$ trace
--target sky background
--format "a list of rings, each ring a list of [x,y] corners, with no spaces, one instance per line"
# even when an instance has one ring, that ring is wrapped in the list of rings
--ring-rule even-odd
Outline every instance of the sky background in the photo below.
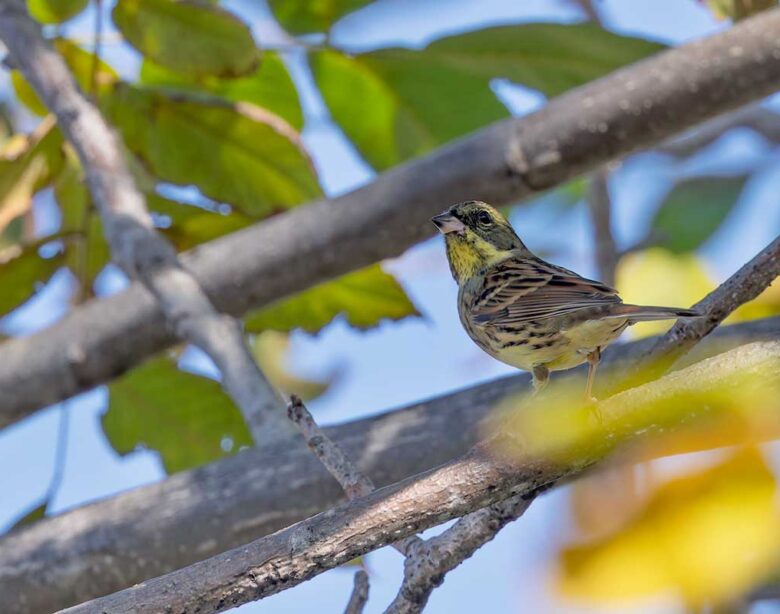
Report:
[[[449,274],[440,237],[422,243],[384,266],[398,277],[424,317],[386,324],[366,333],[356,332],[337,320],[318,335],[294,334],[290,368],[301,375],[320,376],[339,368],[340,376],[329,392],[309,405],[321,425],[346,421],[481,382],[513,371],[483,354],[461,331],[455,307],[456,287]],[[51,510],[57,512],[165,477],[156,453],[141,450],[119,458],[101,433],[100,418],[106,407],[106,391],[99,389],[43,411],[0,433],[0,530],[43,499],[55,472],[57,452],[64,449],[63,470]],[[722,280],[777,234],[780,218],[776,197],[780,168],[778,154],[755,135],[739,132],[728,135],[704,154],[681,165],[649,155],[633,158],[614,173],[611,185],[615,208],[615,233],[622,248],[639,239],[652,212],[674,176],[759,167],[727,225],[700,250],[714,278]],[[554,549],[566,535],[566,489],[560,489],[535,501],[526,515],[447,577],[445,584],[433,594],[427,612],[436,613],[482,610],[493,612],[577,612],[628,611],[623,607],[611,610],[558,600],[549,582]],[[394,45],[415,47],[446,34],[497,24],[537,21],[573,22],[584,18],[575,5],[555,0],[382,0],[342,20],[332,32],[336,45],[355,51]],[[315,162],[327,195],[336,196],[370,181],[374,174],[331,122],[301,57],[293,53],[286,59],[302,94],[306,120],[303,138]],[[602,0],[597,3],[607,28],[676,45],[725,28],[694,0]],[[585,207],[557,208],[548,200],[516,209],[511,220],[528,246],[585,275],[593,275],[591,232]],[[239,609],[246,613],[342,612],[351,590],[353,570],[338,568],[292,590]],[[68,275],[62,273],[30,303],[0,322],[1,331],[14,335],[29,334],[57,320],[65,312],[71,287]],[[397,592],[402,572],[402,559],[394,550],[384,549],[365,557],[371,577],[371,598],[366,612],[381,612]],[[251,18],[257,40],[270,47],[287,41],[262,2],[223,2]],[[498,81],[494,90],[516,115],[523,115],[545,103],[541,95]],[[123,75],[135,75],[140,61],[129,48],[108,42],[104,55]],[[67,25],[66,34],[85,43],[91,39],[92,15],[87,13]],[[115,292],[125,284],[117,273],[108,273],[100,279],[100,293]],[[638,612],[676,611],[674,602],[660,599],[630,610]],[[196,352],[187,353],[187,368],[211,372],[209,362]],[[68,420],[65,447],[56,445],[63,419]],[[2,76],[0,95],[9,96],[7,76]],[[45,199],[36,206],[47,212]]]

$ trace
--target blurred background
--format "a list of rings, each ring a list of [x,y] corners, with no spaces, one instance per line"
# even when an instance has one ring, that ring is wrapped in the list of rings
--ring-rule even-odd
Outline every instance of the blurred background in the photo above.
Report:
[[[220,5],[243,18],[266,53],[262,68],[282,83],[286,67],[294,85],[271,100],[263,87],[247,82],[231,91],[215,82],[209,89],[232,100],[246,98],[275,111],[300,131],[324,194],[335,197],[371,181],[377,172],[509,113],[520,116],[540,108],[554,94],[660,49],[711,34],[732,25],[720,4],[686,0],[597,0],[591,4],[565,0],[382,0],[354,3],[354,9],[324,27],[306,25],[290,6],[302,3],[223,0]],[[780,230],[780,127],[777,102],[771,99],[745,112],[742,119],[615,163],[596,178],[608,184],[617,252],[615,283],[627,302],[686,306],[697,301],[773,239]],[[376,305],[377,317],[362,321],[362,297],[345,306],[334,299],[333,314],[265,312],[254,319],[256,355],[282,388],[308,392],[310,408],[321,425],[343,422],[479,383],[513,371],[482,353],[462,332],[456,312],[456,286],[449,274],[441,238],[435,236],[383,265],[405,292],[374,270],[364,284],[390,283],[389,303]],[[197,425],[186,417],[158,414],[172,401],[170,388],[190,386],[190,373],[213,378],[215,368],[197,351],[182,348],[113,383],[49,408],[0,432],[0,530],[164,478],[167,474],[235,453],[249,441],[245,428],[228,409],[215,440],[213,422]],[[604,517],[623,517],[674,476],[705,467],[716,472],[721,462],[741,462],[759,474],[764,462],[770,478],[780,466],[780,449],[769,445],[757,456],[727,460],[722,452],[699,453],[646,464],[640,470],[608,472],[540,497],[523,517],[448,576],[430,600],[429,612],[678,612],[691,605],[668,585],[648,595],[601,599],[598,587],[583,589],[566,569],[566,554],[584,531],[606,531]],[[92,233],[92,218],[66,204],[85,198],[76,168],[40,189],[29,188],[33,206],[3,220],[0,237],[0,336],[23,336],[44,329],[92,294],[100,296],[120,291],[127,283]],[[600,44],[615,52],[598,70],[565,76],[535,57],[553,56],[580,34],[529,33],[526,72],[510,79],[498,73],[478,85],[485,90],[472,103],[466,82],[462,111],[470,117],[440,130],[436,121],[449,111],[401,68],[403,57],[367,53],[397,47],[419,52],[438,39],[508,24],[577,24],[593,19],[620,37]],[[527,245],[541,256],[592,278],[604,273],[596,264],[594,231],[587,200],[593,188],[588,177],[511,209],[511,221]],[[154,187],[159,224],[182,249],[270,213],[221,205],[218,187],[188,186],[172,172]],[[113,1],[101,2],[103,32],[97,89],[117,79],[185,89],[195,87],[146,59],[123,38],[112,19]],[[283,593],[240,608],[245,612],[335,612],[343,610],[352,585],[352,570],[336,569]],[[387,90],[357,101],[345,101],[339,88],[369,69],[422,126],[388,144],[379,111],[361,128],[345,119],[365,106],[377,111]],[[14,135],[43,129],[27,84],[7,70],[0,73],[5,158],[13,157]],[[364,558],[372,580],[368,612],[381,612],[398,589],[403,564],[395,550],[383,549]],[[47,26],[47,31],[86,51],[93,51],[96,6],[93,2],[64,23]],[[169,204],[174,201],[231,220],[215,231],[209,220],[201,236]],[[780,313],[780,289],[777,284],[734,318],[749,319]],[[144,383],[157,374],[174,382],[177,363],[183,379],[161,391]],[[74,246],[65,233],[75,215],[88,237]],[[633,328],[633,337],[663,331],[664,323]],[[752,605],[755,612],[780,611],[769,601]],[[699,479],[719,481],[718,474],[695,473]],[[641,552],[636,550],[637,574],[643,573]]]

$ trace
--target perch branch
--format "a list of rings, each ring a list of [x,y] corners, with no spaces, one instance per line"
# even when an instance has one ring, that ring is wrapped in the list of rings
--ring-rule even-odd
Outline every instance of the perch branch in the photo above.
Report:
[[[53,611],[128,587],[270,534],[340,503],[344,492],[307,448],[280,443],[262,448],[253,448],[195,470],[178,473],[163,480],[42,520],[0,538],[0,588],[4,611],[13,614]],[[481,421],[508,395],[529,390],[527,374],[517,374],[416,404],[406,408],[323,429],[379,486],[386,486],[453,460],[467,451],[478,439]],[[780,317],[718,328],[684,358],[692,362],[752,342],[779,338]],[[602,376],[616,368],[623,369],[648,350],[654,338],[610,347],[604,355]],[[564,377],[583,377],[576,372]]]
[[[285,590],[323,572],[376,549],[446,521],[518,495],[528,498],[558,482],[577,476],[610,453],[618,443],[646,441],[648,437],[707,416],[716,410],[716,403],[690,403],[699,393],[716,388],[732,389],[743,383],[746,372],[767,386],[777,387],[780,379],[780,340],[739,347],[610,398],[599,404],[605,431],[555,461],[543,456],[529,456],[520,449],[513,460],[495,454],[490,442],[475,445],[467,454],[439,468],[355,499],[256,541],[122,591],[66,610],[70,614],[109,612],[116,614],[170,611],[185,612],[222,611]],[[658,420],[657,408],[674,404],[686,407],[675,415],[674,425]]]

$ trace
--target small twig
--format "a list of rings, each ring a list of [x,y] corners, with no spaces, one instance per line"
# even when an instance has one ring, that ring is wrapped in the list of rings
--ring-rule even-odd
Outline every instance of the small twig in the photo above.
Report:
[[[615,272],[619,256],[611,225],[612,204],[609,192],[608,180],[609,174],[607,168],[602,168],[591,176],[590,186],[586,198],[593,227],[596,258],[600,279],[611,287],[615,282]]]
[[[103,10],[102,0],[95,0],[95,17],[93,41],[93,53],[90,76],[90,93],[96,101],[98,97],[98,76],[102,43],[102,8]]]
[[[754,131],[773,143],[780,143],[780,115],[773,111],[759,104],[752,104],[736,111],[703,123],[696,127],[689,130],[662,143],[653,150],[679,158],[686,158],[698,152],[712,144],[728,131],[737,128],[746,128]]]
[[[573,0],[573,3],[577,5],[585,14],[589,20],[603,27],[603,24],[600,13],[596,7],[593,0]]]
[[[339,483],[349,500],[351,500],[368,495],[375,490],[375,485],[347,456],[338,444],[328,437],[316,423],[313,417],[298,396],[292,394],[287,409],[288,417],[298,428],[304,437],[308,446],[328,471]],[[422,542],[418,536],[412,536],[392,545],[395,549],[405,556],[409,554],[410,548]]]
[[[475,551],[494,538],[499,531],[510,522],[520,517],[531,504],[533,497],[526,494],[516,496],[464,516],[450,528],[440,535],[423,542],[406,561],[403,583],[395,599],[387,609],[385,614],[409,614],[421,612],[425,606],[433,590],[442,584],[446,574],[474,554]]]
[[[425,541],[414,535],[394,546],[405,555],[405,567],[404,580],[397,596],[386,612],[390,614],[409,614],[421,612],[434,589],[441,585],[446,574],[472,555],[478,549],[493,538],[505,525],[523,514],[533,498],[526,495],[519,495],[464,516],[449,529],[440,535]],[[292,395],[288,407],[288,415],[304,436],[309,447],[342,487],[350,500],[370,494],[374,489],[374,485],[349,459],[337,444],[327,437],[317,424],[299,397]],[[356,574],[354,593],[347,611],[362,611],[350,609],[355,599],[358,579]]]
[[[339,482],[347,497],[351,500],[368,494],[376,489],[371,480],[360,471],[345,454],[341,448],[324,433],[316,423],[308,410],[298,396],[292,394],[288,407],[288,416],[298,428],[304,437],[308,446],[327,469],[330,474]]]
[[[350,599],[345,610],[345,614],[362,614],[369,596],[369,580],[368,575],[365,570],[361,569],[355,572],[353,590]]]

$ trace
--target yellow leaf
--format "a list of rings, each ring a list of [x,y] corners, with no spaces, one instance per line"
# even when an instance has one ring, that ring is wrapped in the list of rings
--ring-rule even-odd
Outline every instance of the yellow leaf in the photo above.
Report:
[[[59,151],[61,136],[56,130],[53,117],[49,116],[43,120],[30,136],[23,139],[13,138],[0,153],[0,233],[13,221],[24,215],[31,209],[33,194],[46,184],[57,171],[61,158]]]
[[[687,307],[700,300],[715,288],[715,283],[707,273],[700,258],[692,254],[673,254],[662,248],[654,248],[628,255],[621,259],[616,272],[616,285],[625,303],[680,307]],[[674,320],[639,323],[629,329],[634,337],[644,337],[662,333],[672,326]]]
[[[725,321],[727,323],[764,318],[780,314],[780,283],[776,278],[775,281],[756,298],[752,301],[741,306],[728,317]]]
[[[642,511],[613,534],[587,544],[570,546],[561,553],[559,583],[563,593],[573,597],[601,600],[622,600],[651,596],[661,592],[675,592],[691,606],[724,602],[745,593],[768,576],[780,561],[780,512],[776,504],[776,482],[760,453],[753,447],[735,454],[720,465],[696,474],[672,480],[657,488]]]

